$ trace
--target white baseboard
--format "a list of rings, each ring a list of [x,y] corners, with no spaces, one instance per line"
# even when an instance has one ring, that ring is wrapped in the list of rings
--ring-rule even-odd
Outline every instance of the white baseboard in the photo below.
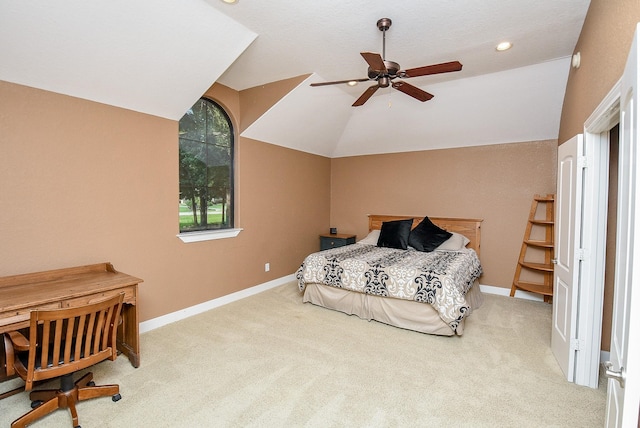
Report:
[[[139,331],[141,334],[163,326],[198,314],[259,293],[295,280],[295,274],[291,274],[286,276],[233,293],[174,312],[139,323]],[[481,291],[485,293],[498,295],[509,296],[511,290],[505,288],[480,284]],[[514,297],[531,300],[543,301],[542,297],[536,294],[517,290]]]
[[[271,281],[261,284],[230,294],[174,312],[155,318],[139,323],[139,332],[144,333],[174,322],[178,321],[209,310],[259,293],[295,280],[295,273],[287,276],[275,279]]]
[[[481,283],[480,287],[482,292],[489,294],[493,294],[497,295],[508,296],[510,295],[510,289],[506,288],[487,285],[482,285]],[[541,295],[520,290],[516,290],[515,298],[538,301],[545,301]]]

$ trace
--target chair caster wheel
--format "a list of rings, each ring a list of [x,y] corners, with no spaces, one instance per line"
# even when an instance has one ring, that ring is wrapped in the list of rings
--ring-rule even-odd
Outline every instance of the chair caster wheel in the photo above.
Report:
[[[93,381],[91,381],[87,383],[87,386],[92,387],[96,386],[95,382]]]
[[[112,396],[112,401],[115,402],[119,401],[122,398],[120,394],[119,393]]]
[[[43,401],[41,400],[36,400],[31,402],[31,408],[34,409],[38,407],[43,404]]]

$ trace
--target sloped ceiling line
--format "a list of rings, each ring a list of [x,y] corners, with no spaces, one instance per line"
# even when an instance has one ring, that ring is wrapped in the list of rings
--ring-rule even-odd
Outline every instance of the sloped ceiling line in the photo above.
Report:
[[[350,107],[354,100],[352,96],[333,86],[311,88],[310,83],[324,80],[314,73],[268,110],[241,134],[245,137],[328,157],[338,157],[459,147],[556,139],[569,67],[570,57],[510,70],[430,85],[427,89],[436,95],[430,102],[422,103],[416,101],[405,103],[404,94],[388,90],[373,97],[362,107]]]
[[[246,128],[243,136],[329,157],[453,147],[555,138],[568,72],[568,58],[573,52],[590,0],[541,0],[534,2],[505,2],[501,0],[438,2],[411,0],[389,11],[389,0],[324,0],[298,0],[293,8],[289,0],[241,1],[231,6],[219,0],[112,0],[107,2],[19,0],[0,1],[0,80],[65,94],[178,121],[200,96],[215,82],[238,91],[301,75],[313,74]],[[436,96],[425,104],[394,90],[381,90],[361,108],[350,107],[369,82],[351,88],[344,85],[309,88],[309,82],[366,77],[366,64],[358,53],[381,50],[381,34],[374,23],[383,16],[394,20],[386,41],[389,54],[407,68],[457,59],[465,66],[460,72],[413,78],[410,82]],[[498,55],[492,46],[506,36],[512,38],[514,49]]]
[[[81,0],[72,0],[45,2],[38,0],[7,0],[0,3],[0,80],[51,91],[170,119],[179,120],[193,104],[229,67],[258,35],[201,0],[151,0],[94,2]]]

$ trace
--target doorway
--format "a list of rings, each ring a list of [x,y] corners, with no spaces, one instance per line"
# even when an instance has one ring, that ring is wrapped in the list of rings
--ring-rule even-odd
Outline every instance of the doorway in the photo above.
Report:
[[[575,232],[579,235],[580,260],[578,292],[575,319],[575,334],[572,349],[575,353],[572,380],[577,384],[594,388],[598,387],[601,357],[606,358],[607,354],[600,351],[608,348],[612,323],[613,291],[614,276],[608,275],[609,285],[605,287],[605,274],[612,274],[615,270],[618,166],[618,125],[620,121],[620,82],[618,82],[585,123],[582,155],[583,159],[578,159],[583,168],[580,180],[583,184],[581,201],[576,201],[582,206],[575,212],[580,213],[580,229]]]
[[[606,252],[603,297],[601,341],[601,361],[608,360],[611,337],[611,326],[613,315],[613,304],[615,272],[616,245],[618,184],[619,124],[616,124],[609,132],[609,162],[608,185],[607,218],[606,241]]]

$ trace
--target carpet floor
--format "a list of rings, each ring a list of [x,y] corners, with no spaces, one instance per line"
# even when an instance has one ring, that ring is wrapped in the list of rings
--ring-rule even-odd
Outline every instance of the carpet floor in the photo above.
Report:
[[[551,304],[485,294],[484,305],[469,315],[463,337],[441,337],[412,332],[303,303],[296,284],[292,282],[146,333],[141,336],[141,367],[134,369],[123,355],[92,367],[96,384],[119,383],[122,399],[114,404],[108,396],[78,403],[79,422],[84,428],[99,427],[430,427],[603,427],[607,384],[595,390],[566,382],[550,349]],[[26,391],[0,401],[0,425],[5,426],[31,408]],[[33,427],[69,427],[72,421],[67,410],[60,410],[34,423]],[[12,381],[1,384],[2,392],[11,388]]]

